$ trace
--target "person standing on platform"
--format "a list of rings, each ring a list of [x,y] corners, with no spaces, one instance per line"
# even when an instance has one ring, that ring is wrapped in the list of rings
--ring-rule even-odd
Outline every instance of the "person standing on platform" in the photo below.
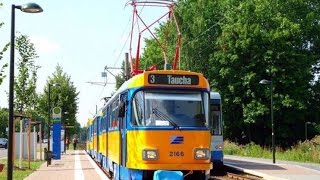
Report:
[[[73,145],[75,151],[76,149],[76,148],[78,141],[76,135],[73,139]]]
[[[69,150],[69,147],[70,141],[68,137],[66,137],[66,143],[65,141],[66,146],[66,150]]]

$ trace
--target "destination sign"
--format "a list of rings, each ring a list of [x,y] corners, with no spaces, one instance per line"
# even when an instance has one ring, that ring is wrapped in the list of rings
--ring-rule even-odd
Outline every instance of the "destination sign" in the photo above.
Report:
[[[199,77],[195,75],[181,75],[163,74],[149,74],[148,79],[149,84],[155,84],[174,85],[198,85],[199,83]]]

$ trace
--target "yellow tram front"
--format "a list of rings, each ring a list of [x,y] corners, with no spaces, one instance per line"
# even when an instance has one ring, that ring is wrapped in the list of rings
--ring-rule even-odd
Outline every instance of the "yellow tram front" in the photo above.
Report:
[[[197,178],[208,175],[211,167],[210,160],[210,143],[211,139],[209,117],[209,86],[207,80],[202,74],[193,72],[172,70],[145,72],[134,77],[128,82],[127,99],[127,104],[125,118],[126,130],[125,149],[120,150],[126,154],[121,157],[126,159],[125,164],[126,168],[133,174],[140,174],[143,178],[152,177],[155,171],[160,170],[181,171],[187,177],[192,175]]]

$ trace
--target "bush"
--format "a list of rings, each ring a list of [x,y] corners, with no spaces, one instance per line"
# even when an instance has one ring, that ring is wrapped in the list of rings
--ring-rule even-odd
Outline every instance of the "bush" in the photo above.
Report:
[[[291,161],[310,162],[316,163],[320,163],[320,136],[317,136],[310,141],[298,142],[297,145],[291,147],[290,149],[284,150],[278,147],[276,149],[276,158],[278,159]],[[260,146],[255,144],[252,142],[246,145],[239,145],[228,140],[227,139],[224,143],[224,153],[230,155],[235,155],[253,157],[258,157],[271,158],[272,156],[272,152],[271,148],[264,148]]]
[[[239,154],[241,151],[241,146],[238,145],[238,144],[228,141],[230,140],[225,140],[224,143],[224,152],[225,154],[234,155],[239,155]]]

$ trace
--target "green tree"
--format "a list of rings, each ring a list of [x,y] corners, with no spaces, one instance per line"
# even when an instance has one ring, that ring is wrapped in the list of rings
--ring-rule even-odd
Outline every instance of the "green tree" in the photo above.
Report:
[[[200,72],[207,75],[211,65],[209,59],[210,55],[213,51],[215,40],[219,34],[220,30],[219,23],[222,18],[222,12],[218,1],[202,0],[201,1],[195,0],[188,0],[184,1],[180,1],[178,5],[175,9],[175,12],[179,26],[179,28],[182,33],[182,42],[180,52],[180,61],[178,67],[183,70],[190,70]],[[156,64],[158,69],[163,69],[164,60],[162,52],[157,42],[153,39],[145,39],[146,47],[141,59],[141,67],[146,69],[152,65]],[[169,28],[168,41],[166,51],[169,63],[173,64],[174,55],[176,46],[177,34],[176,27],[169,23]],[[162,43],[165,41],[168,23],[163,23],[159,28],[155,29],[155,33]]]
[[[274,104],[277,139],[279,143],[286,144],[296,140],[302,136],[301,129],[297,128],[296,124],[303,124],[306,107],[306,103],[310,95],[309,90],[313,77],[311,69],[319,57],[318,49],[319,39],[314,35],[319,33],[319,25],[315,24],[319,19],[319,5],[310,1],[263,1],[259,0],[253,1],[238,1],[230,0],[224,2],[224,19],[221,25],[221,34],[216,41],[215,51],[211,56],[210,60],[213,65],[209,76],[211,80],[211,84],[219,89],[223,94],[226,111],[225,119],[230,128],[230,132],[237,132],[229,135],[235,137],[241,133],[233,130],[238,127],[231,127],[235,120],[242,122],[237,125],[244,133],[249,140],[258,141],[270,133],[258,135],[254,137],[250,135],[257,128],[266,129],[266,132],[270,132],[270,116],[269,111],[270,105],[270,89],[258,85],[259,80],[264,79],[272,79],[274,86]],[[296,127],[294,130],[290,127]]]
[[[0,85],[2,84],[3,80],[3,79],[7,76],[2,73],[4,73],[4,69],[9,65],[6,63],[1,66],[0,67]],[[6,52],[10,44],[11,43],[7,43],[0,52],[0,63],[3,58],[4,51],[5,52]],[[5,24],[2,22],[0,22],[0,28]],[[3,5],[2,2],[1,4],[0,2],[0,9]]]
[[[1,108],[0,111],[0,137],[7,137],[7,134],[6,129],[8,126],[8,109],[4,108]]]
[[[77,92],[76,88],[71,80],[71,77],[65,73],[60,65],[57,65],[54,72],[51,77],[48,77],[47,83],[44,89],[44,93],[40,96],[39,105],[40,110],[41,108],[41,113],[43,117],[48,117],[48,113],[49,105],[48,100],[49,100],[48,96],[49,84],[53,84],[57,83],[60,85],[55,87],[51,86],[50,91],[51,108],[56,107],[60,107],[62,110],[62,112],[67,112],[67,114],[62,114],[62,123],[72,126],[76,125],[77,121],[76,116],[78,109],[78,98],[79,92]],[[69,135],[75,133],[77,129],[68,129]]]
[[[73,131],[70,131],[70,136],[72,133],[74,137],[75,134],[78,138],[78,141],[81,141],[82,137],[81,138],[80,140],[80,136],[83,136],[81,130],[82,129],[80,123],[79,123],[76,121],[73,126],[75,127],[71,130]]]
[[[176,53],[176,49],[178,40],[179,32],[182,28],[176,25],[172,16],[172,19],[168,21],[162,23],[154,29],[154,33],[158,40],[154,39],[153,37],[144,39],[146,44],[142,55],[140,59],[139,65],[140,69],[146,70],[150,70],[154,65],[159,70],[164,69],[165,59],[169,65],[173,66],[174,61]],[[176,21],[180,22],[181,18],[178,12],[173,11],[173,12],[178,20]],[[179,48],[181,53],[181,43]],[[179,64],[177,64],[177,69],[179,69]],[[179,7],[180,9],[180,4],[184,4],[180,2]],[[182,38],[182,44],[183,42],[183,37]]]
[[[305,121],[313,122],[317,124],[316,126],[309,126],[309,128],[312,128],[312,131],[308,131],[308,135],[309,134],[313,136],[318,135],[320,134],[320,110],[319,112],[320,106],[320,81],[318,78],[313,84],[312,82],[311,92],[311,96],[309,100],[308,99],[307,110],[306,120]]]
[[[121,67],[121,71],[120,73],[116,75],[115,80],[116,78],[116,90],[120,88],[121,86],[126,80],[125,77],[126,79],[125,74],[125,61],[123,61]],[[129,62],[128,61],[127,66],[129,69],[130,67]],[[129,73],[128,75],[129,77],[126,78],[129,78],[130,76],[130,75]],[[127,71],[130,72],[130,70]]]
[[[183,37],[181,53],[181,68],[185,70],[190,70],[203,73],[207,78],[212,66],[211,62],[208,60],[214,51],[214,47],[217,38],[220,34],[221,30],[220,23],[223,19],[223,12],[221,6],[221,1],[201,0],[202,1],[193,0],[181,1],[178,6],[177,11],[179,21]]]
[[[37,75],[37,71],[39,66],[35,65],[34,59],[38,58],[36,51],[34,47],[34,44],[30,42],[29,37],[25,35],[21,35],[16,38],[16,48],[19,54],[18,63],[18,71],[19,71],[18,75],[15,79],[15,89],[14,87],[15,93],[15,109],[19,111],[20,113],[28,110],[30,111],[34,111],[37,103],[38,96],[36,92]]]
[[[146,48],[145,48],[143,53],[140,59],[139,66],[140,69],[148,70],[152,65],[156,65],[157,67],[157,69],[163,69],[164,67],[164,59],[162,51],[158,44],[156,40],[152,38],[153,39],[145,39]],[[160,25],[160,28],[157,28],[155,34],[162,40],[160,41],[164,41],[164,36],[159,35],[162,34],[163,34],[165,30],[166,25]],[[170,59],[169,56],[168,59]]]
[[[313,116],[319,121],[318,113],[312,113],[309,109],[311,104],[319,102],[317,94],[318,87],[317,83],[312,83],[316,73],[319,73],[319,38],[320,2],[310,0],[304,1],[287,0],[289,1],[263,0],[246,1],[242,0],[220,0],[216,1],[204,0],[187,0],[178,2],[177,14],[183,36],[181,56],[181,65],[182,69],[202,72],[209,79],[211,88],[222,93],[224,108],[225,134],[227,138],[241,142],[253,141],[263,145],[271,143],[270,100],[270,88],[258,84],[261,79],[272,79],[274,86],[274,114],[277,139],[278,144],[289,145],[303,137],[303,123]],[[145,51],[141,59],[146,66],[159,60],[161,56],[154,40],[147,40]],[[162,25],[157,31],[157,35],[165,34]],[[312,109],[318,112],[316,106]],[[257,134],[256,129],[261,129]],[[167,46],[173,46],[170,42]]]
[[[4,69],[9,65],[6,63],[4,64],[0,67],[0,85],[2,84],[3,80],[3,79],[7,76],[2,73],[4,73]],[[9,45],[9,43],[6,45],[5,46],[0,52],[0,61],[2,60],[4,52],[8,49]],[[1,28],[1,23],[0,26]]]

